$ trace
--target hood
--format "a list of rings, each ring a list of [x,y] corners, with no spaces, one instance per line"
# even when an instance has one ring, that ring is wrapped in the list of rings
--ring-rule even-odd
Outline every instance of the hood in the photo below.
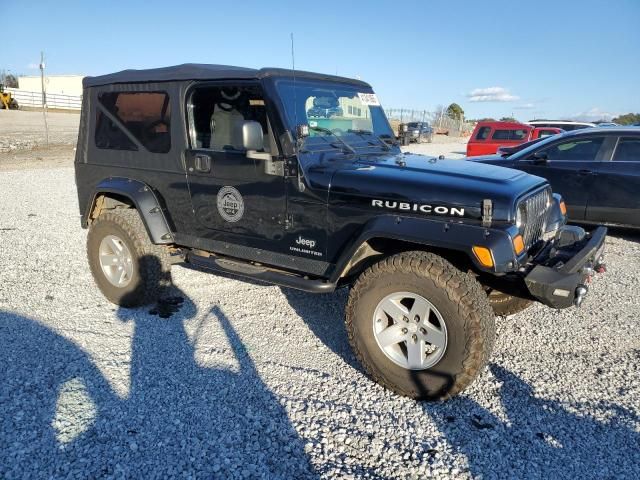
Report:
[[[493,217],[497,220],[508,220],[516,198],[545,183],[544,179],[516,170],[480,163],[457,160],[444,160],[411,154],[365,156],[343,164],[333,173],[329,189],[329,203],[344,202],[365,204],[371,207],[402,211],[408,214],[433,214],[439,206],[439,216],[448,216],[451,211],[458,213],[462,210],[464,214],[456,216],[481,219],[483,199],[491,199],[494,205]],[[422,205],[429,206],[422,209]]]

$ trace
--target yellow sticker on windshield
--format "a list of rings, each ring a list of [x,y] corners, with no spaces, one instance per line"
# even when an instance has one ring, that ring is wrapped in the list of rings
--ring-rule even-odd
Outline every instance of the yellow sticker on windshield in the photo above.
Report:
[[[364,105],[371,106],[380,106],[380,104],[375,93],[360,93],[359,91],[358,96],[362,104]]]

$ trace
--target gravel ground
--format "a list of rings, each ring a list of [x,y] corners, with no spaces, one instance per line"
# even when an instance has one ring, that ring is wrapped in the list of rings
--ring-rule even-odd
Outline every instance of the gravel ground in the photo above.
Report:
[[[218,277],[181,267],[174,268],[175,294],[185,299],[181,306],[161,305],[176,312],[165,320],[145,309],[119,309],[105,301],[92,282],[84,252],[86,233],[80,229],[72,167],[32,168],[23,162],[10,166],[6,153],[0,155],[0,204],[5,206],[0,214],[0,394],[0,478],[152,478],[176,476],[200,478],[640,478],[640,348],[638,318],[640,311],[640,235],[616,230],[607,240],[609,273],[597,277],[582,308],[558,312],[539,306],[498,322],[498,339],[490,366],[463,395],[444,403],[420,403],[393,395],[367,379],[351,354],[342,322],[346,291],[321,296]],[[72,146],[67,148],[52,165],[72,162]],[[39,166],[50,166],[46,150]]]

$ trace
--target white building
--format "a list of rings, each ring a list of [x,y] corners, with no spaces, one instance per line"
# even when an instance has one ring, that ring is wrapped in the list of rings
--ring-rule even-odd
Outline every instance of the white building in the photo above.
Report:
[[[45,89],[48,94],[55,94],[77,96],[82,95],[82,79],[85,77],[81,75],[45,75]],[[41,92],[41,78],[38,74],[37,76],[22,76],[18,77],[18,89],[33,92]]]

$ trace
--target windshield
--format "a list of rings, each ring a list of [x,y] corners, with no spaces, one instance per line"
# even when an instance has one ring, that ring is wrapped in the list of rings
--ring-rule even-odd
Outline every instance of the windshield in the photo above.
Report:
[[[286,127],[295,135],[296,125],[307,124],[310,128],[309,142],[315,143],[314,139],[326,144],[326,140],[334,136],[340,137],[354,147],[362,146],[363,142],[367,146],[381,145],[367,138],[368,133],[385,138],[393,138],[393,134],[383,110],[371,89],[339,83],[301,79],[296,79],[295,84],[292,79],[281,79],[276,82],[276,87],[284,106]]]
[[[526,158],[533,152],[537,151],[541,147],[556,140],[563,134],[561,132],[560,134],[544,137],[535,142],[531,145],[526,148],[515,153],[508,158],[511,160],[516,160]]]

